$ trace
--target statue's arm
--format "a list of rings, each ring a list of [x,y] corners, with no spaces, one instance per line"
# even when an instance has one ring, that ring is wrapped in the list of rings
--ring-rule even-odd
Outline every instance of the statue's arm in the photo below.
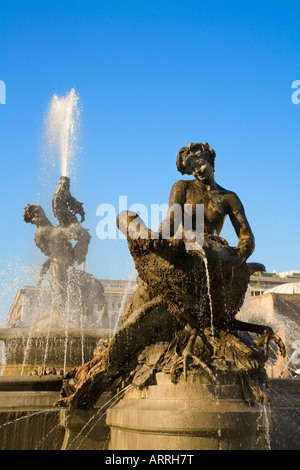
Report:
[[[240,200],[236,194],[230,193],[228,196],[228,201],[229,205],[228,209],[228,213],[232,224],[239,240],[237,247],[240,258],[242,262],[246,261],[249,256],[253,253],[255,246],[255,239],[245,214],[244,208]]]
[[[169,206],[167,214],[165,218],[162,222],[160,226],[159,231],[160,235],[169,233],[172,238],[177,231],[182,221],[183,213],[183,209],[186,197],[187,182],[180,180],[175,183],[172,188],[169,199]]]
[[[38,283],[38,285],[40,285],[45,277],[49,269],[50,264],[51,262],[51,258],[48,258],[43,264],[41,267],[40,271],[40,275]]]
[[[83,203],[81,203],[75,198],[70,194],[68,196],[68,204],[70,208],[70,210],[74,212],[75,214],[79,214],[81,217],[81,221],[82,223],[85,219],[85,213],[83,207]]]

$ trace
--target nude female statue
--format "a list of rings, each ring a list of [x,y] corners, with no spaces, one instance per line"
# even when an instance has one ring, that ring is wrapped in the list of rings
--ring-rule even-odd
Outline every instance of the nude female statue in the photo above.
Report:
[[[193,213],[193,230],[196,230],[195,220],[196,214],[196,204],[204,204],[204,234],[207,235],[219,236],[224,224],[226,216],[228,215],[234,228],[239,240],[236,250],[232,253],[231,262],[235,264],[240,264],[245,261],[252,253],[255,245],[253,233],[247,220],[243,206],[237,195],[233,192],[223,188],[216,183],[214,177],[214,168],[215,152],[206,142],[198,144],[191,143],[187,146],[179,150],[177,158],[177,169],[183,174],[192,175],[196,178],[193,180],[180,180],[175,183],[171,190],[169,202],[169,211],[165,219],[160,228],[160,232],[162,232],[166,223],[171,226],[171,236],[175,234],[178,229],[178,222],[174,216],[174,212],[170,209],[175,204],[181,206],[183,211],[185,204],[191,204]]]

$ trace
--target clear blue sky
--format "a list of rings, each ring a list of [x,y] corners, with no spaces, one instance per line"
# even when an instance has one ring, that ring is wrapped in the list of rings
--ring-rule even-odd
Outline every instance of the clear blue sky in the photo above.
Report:
[[[119,195],[127,195],[129,204],[142,203],[150,208],[150,204],[168,202],[170,188],[176,180],[182,178],[175,166],[177,150],[191,142],[207,141],[217,152],[215,178],[220,185],[237,193],[242,201],[256,240],[256,249],[250,260],[264,263],[268,271],[299,270],[299,206],[300,106],[292,103],[292,81],[300,79],[300,7],[298,1],[241,0],[221,1],[184,0],[178,1],[58,0],[0,0],[0,79],[6,82],[6,105],[0,105],[1,205],[1,228],[0,255],[2,275],[0,291],[6,289],[9,297],[31,277],[32,265],[40,266],[44,259],[33,243],[34,227],[23,222],[23,209],[29,203],[41,203],[47,212],[59,177],[59,166],[51,167],[44,162],[44,122],[45,112],[53,94],[64,95],[74,86],[79,95],[82,109],[79,142],[81,149],[76,179],[72,183],[74,195],[85,204],[86,222],[92,236],[87,262],[87,269],[99,278],[128,278],[133,268],[125,240],[101,241],[96,237],[97,205],[112,202],[117,208]],[[228,223],[223,236],[234,245],[236,240]]]

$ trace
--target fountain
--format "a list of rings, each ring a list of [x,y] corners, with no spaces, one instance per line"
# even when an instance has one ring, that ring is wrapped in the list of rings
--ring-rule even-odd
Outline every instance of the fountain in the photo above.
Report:
[[[31,372],[38,374],[53,371],[64,375],[69,368],[77,364],[83,364],[92,357],[98,341],[108,335],[107,331],[99,329],[106,315],[106,304],[103,287],[100,281],[79,267],[84,265],[91,237],[88,230],[81,225],[85,219],[84,205],[73,197],[70,191],[71,180],[69,175],[74,171],[75,147],[79,117],[78,96],[73,88],[64,98],[54,95],[49,108],[47,119],[47,136],[51,151],[59,156],[61,176],[52,201],[52,208],[57,224],[52,224],[42,207],[36,204],[28,204],[24,211],[24,221],[37,226],[34,237],[36,245],[47,258],[41,268],[37,286],[27,286],[21,290],[25,305],[10,312],[8,323],[11,328],[1,329],[1,339],[5,344],[5,366],[2,371],[2,375],[25,375]]]
[[[21,366],[21,376],[0,382],[1,409],[15,409],[12,415],[0,410],[0,430],[15,429],[18,437],[9,445],[10,433],[3,432],[4,448],[25,448],[137,450],[272,449],[272,401],[282,409],[275,386],[268,389],[269,383],[265,368],[270,341],[274,342],[281,354],[285,356],[285,345],[269,326],[237,320],[236,316],[242,306],[251,274],[265,269],[262,264],[246,262],[254,249],[254,237],[238,195],[219,186],[214,179],[215,152],[207,143],[187,145],[178,152],[177,167],[182,174],[194,175],[194,180],[180,180],[172,187],[168,214],[156,233],[148,229],[138,215],[130,211],[119,213],[117,227],[125,235],[138,275],[138,289],[125,308],[122,324],[109,341],[93,317],[94,312],[106,312],[102,284],[79,267],[84,263],[91,237],[82,224],[85,219],[84,206],[71,195],[69,171],[74,137],[74,109],[77,105],[76,95],[72,92],[64,102],[55,97],[50,114],[52,142],[59,146],[61,158],[61,177],[52,201],[52,209],[59,225],[53,225],[40,205],[28,204],[24,212],[24,221],[36,225],[35,243],[47,258],[41,268],[37,289],[42,299],[51,299],[48,307],[36,309],[29,326],[2,331],[0,337],[6,347],[1,353],[7,365],[13,362],[11,351],[15,353],[14,364]],[[237,247],[231,247],[220,235],[227,214],[239,239]],[[31,420],[35,420],[32,440],[21,444],[20,427],[23,434]],[[197,233],[197,205],[204,205],[204,225],[202,234]],[[54,369],[62,369],[62,376],[44,376],[49,365]],[[192,208],[192,224],[187,228],[185,215],[186,205]],[[289,399],[297,401],[300,387],[289,388]],[[30,368],[38,364],[42,367],[36,376],[26,376]],[[49,288],[41,286],[47,276]]]
[[[172,187],[169,211],[157,234],[149,230],[137,214],[130,212],[120,213],[116,223],[128,240],[128,246],[138,272],[140,287],[126,309],[122,325],[105,349],[88,363],[65,376],[60,398],[55,405],[70,408],[62,414],[64,421],[85,409],[92,409],[102,394],[129,388],[119,403],[108,409],[106,422],[111,431],[109,450],[162,449],[167,450],[190,449],[266,449],[270,447],[267,378],[264,365],[267,359],[269,342],[273,340],[284,357],[285,345],[270,327],[239,321],[235,317],[242,305],[251,274],[265,268],[262,264],[245,262],[254,250],[254,238],[241,203],[235,194],[220,187],[214,180],[214,152],[206,143],[189,145],[178,152],[177,167],[184,174],[193,174],[196,179],[192,181],[180,181]],[[181,207],[183,216],[186,204],[205,204],[204,247],[195,242],[192,252],[185,249],[190,242],[174,204]],[[239,239],[237,248],[230,247],[220,234],[226,215],[230,217]],[[170,224],[169,238],[163,238],[165,224]],[[254,340],[249,333],[259,334],[259,340]]]

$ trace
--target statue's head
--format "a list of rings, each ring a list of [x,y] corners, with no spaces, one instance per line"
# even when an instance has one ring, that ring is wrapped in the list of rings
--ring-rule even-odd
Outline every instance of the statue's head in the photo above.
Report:
[[[185,147],[181,148],[178,152],[177,157],[177,161],[176,163],[178,171],[182,174],[192,175],[194,172],[194,166],[192,163],[192,157],[196,156],[205,158],[210,164],[214,171],[214,162],[216,154],[214,150],[210,147],[208,143],[204,142],[202,143],[190,143]]]
[[[70,178],[66,176],[61,176],[59,182],[59,186],[63,189],[69,190],[70,188]]]
[[[24,210],[23,218],[26,223],[31,223],[37,225],[39,224],[39,222],[47,220],[45,213],[43,209],[40,205],[28,204]]]

